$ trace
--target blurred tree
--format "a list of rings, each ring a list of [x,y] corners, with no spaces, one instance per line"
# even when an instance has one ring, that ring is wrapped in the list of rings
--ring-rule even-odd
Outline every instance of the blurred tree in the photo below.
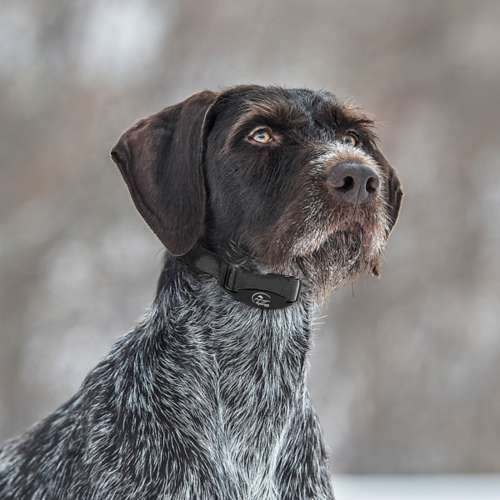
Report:
[[[463,0],[408,2],[390,0],[279,2],[112,1],[76,2],[41,0],[22,3],[6,0],[0,4],[0,109],[2,124],[0,144],[0,440],[21,431],[65,400],[120,333],[127,331],[151,301],[161,261],[161,247],[134,211],[124,186],[107,155],[119,133],[137,119],[200,89],[249,82],[328,88],[342,97],[354,97],[378,118],[384,151],[400,172],[407,192],[401,219],[389,245],[383,279],[362,281],[337,293],[326,307],[311,361],[311,386],[333,454],[333,468],[350,472],[499,472],[500,403],[495,396],[500,378],[499,286],[500,200],[497,97],[500,80],[499,33],[500,3],[486,0],[480,6]]]

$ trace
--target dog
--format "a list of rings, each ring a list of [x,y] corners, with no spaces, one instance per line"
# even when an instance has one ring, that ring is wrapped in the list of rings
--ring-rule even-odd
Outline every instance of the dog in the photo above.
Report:
[[[138,122],[121,137],[111,154],[126,182],[135,205],[167,250],[153,305],[138,326],[115,344],[109,355],[88,374],[78,392],[60,408],[19,437],[7,442],[0,451],[0,499],[62,499],[325,500],[334,498],[328,470],[327,455],[305,381],[307,356],[311,345],[311,316],[328,293],[365,272],[378,275],[382,253],[399,214],[402,192],[398,177],[379,149],[371,120],[355,107],[341,102],[329,92],[245,85],[218,92],[203,91]]]

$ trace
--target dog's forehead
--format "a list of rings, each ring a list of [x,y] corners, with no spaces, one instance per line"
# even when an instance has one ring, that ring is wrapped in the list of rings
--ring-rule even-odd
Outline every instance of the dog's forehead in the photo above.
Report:
[[[324,90],[313,90],[301,88],[292,88],[249,86],[235,88],[222,95],[222,100],[226,105],[226,112],[236,123],[254,117],[259,117],[275,119],[281,122],[304,124],[319,124],[338,125],[344,123],[356,123],[362,116],[358,109],[341,103],[332,93]]]

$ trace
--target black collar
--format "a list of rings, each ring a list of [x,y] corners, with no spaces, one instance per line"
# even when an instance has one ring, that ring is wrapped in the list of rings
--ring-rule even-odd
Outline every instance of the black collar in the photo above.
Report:
[[[215,254],[200,245],[196,245],[189,253],[180,258],[190,267],[215,277],[220,285],[237,300],[251,306],[263,309],[277,309],[284,308],[294,303],[299,295],[301,284],[300,280],[294,277],[276,274],[259,274],[245,270],[238,266],[226,262]]]

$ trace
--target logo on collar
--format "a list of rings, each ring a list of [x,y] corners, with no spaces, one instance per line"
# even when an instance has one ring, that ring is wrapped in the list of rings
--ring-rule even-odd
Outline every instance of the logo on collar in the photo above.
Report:
[[[251,300],[256,306],[265,308],[269,308],[270,306],[271,300],[271,296],[268,294],[264,292],[257,292],[253,294],[252,293]]]

